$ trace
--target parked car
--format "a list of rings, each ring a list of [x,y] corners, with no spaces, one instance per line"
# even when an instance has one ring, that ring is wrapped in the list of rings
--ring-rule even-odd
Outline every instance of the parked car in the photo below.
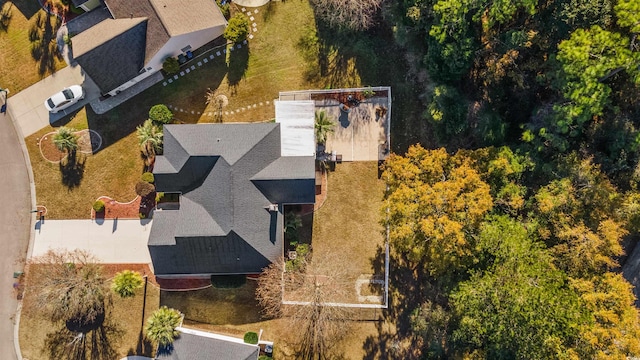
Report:
[[[48,111],[52,113],[56,113],[67,108],[81,100],[84,99],[85,95],[83,88],[79,85],[73,85],[55,94],[46,100],[44,104]]]

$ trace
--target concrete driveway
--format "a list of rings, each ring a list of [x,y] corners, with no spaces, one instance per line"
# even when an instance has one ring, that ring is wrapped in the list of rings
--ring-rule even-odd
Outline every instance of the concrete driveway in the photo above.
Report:
[[[45,220],[43,224],[37,221],[32,256],[42,255],[51,249],[62,249],[71,250],[78,249],[85,250],[96,256],[101,263],[124,263],[147,264],[151,262],[147,244],[151,226],[151,220],[105,220],[101,223],[91,220]]]
[[[18,124],[21,135],[26,137],[51,124],[55,125],[55,123],[70,113],[81,108],[93,100],[97,99],[101,96],[99,90],[93,81],[87,76],[86,76],[78,65],[74,67],[69,66],[58,71],[52,75],[8,98],[7,103],[7,109]],[[84,99],[71,107],[56,114],[49,113],[44,106],[45,100],[54,94],[60,91],[64,88],[74,84],[79,84],[83,86],[86,95]]]
[[[22,271],[30,236],[30,228],[32,216],[31,209],[31,190],[27,167],[24,156],[14,124],[8,115],[0,115],[0,167],[3,173],[0,177],[0,187],[5,190],[3,194],[3,203],[0,207],[0,227],[2,231],[0,238],[0,245],[2,252],[0,259],[0,307],[0,359],[13,360],[17,359],[14,349],[14,319],[18,303],[15,294],[12,290],[14,281],[13,272]]]

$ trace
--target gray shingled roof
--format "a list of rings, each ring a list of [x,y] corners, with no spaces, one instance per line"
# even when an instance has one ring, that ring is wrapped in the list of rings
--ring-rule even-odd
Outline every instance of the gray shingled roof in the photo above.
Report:
[[[157,359],[162,360],[257,360],[259,353],[259,347],[251,345],[222,340],[220,339],[192,334],[182,332],[178,338],[174,341],[172,350],[164,351],[158,354]]]
[[[261,124],[226,124],[168,125],[164,127],[164,155],[157,157],[154,169],[157,191],[182,193],[179,210],[156,211],[148,244],[156,275],[171,274],[256,273],[283,254],[282,227],[282,207],[277,211],[268,211],[271,203],[313,203],[315,199],[315,170],[313,157],[281,157],[280,125],[275,123]]]
[[[144,49],[144,63],[146,64],[166,43],[171,37],[163,25],[149,0],[104,0],[114,19],[125,19],[141,17],[148,19],[146,38],[145,43],[143,43],[141,49]],[[138,70],[142,69],[141,66]]]
[[[73,37],[73,43],[72,50],[74,58],[98,86],[103,93],[110,91],[136,76],[144,65],[144,46],[147,23],[145,18],[135,18],[131,19],[107,19]]]

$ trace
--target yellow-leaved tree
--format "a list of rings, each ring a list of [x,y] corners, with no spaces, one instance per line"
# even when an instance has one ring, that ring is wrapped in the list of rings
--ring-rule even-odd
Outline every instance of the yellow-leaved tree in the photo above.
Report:
[[[455,273],[463,269],[473,260],[474,234],[484,216],[493,206],[489,185],[483,181],[478,173],[474,168],[472,159],[463,154],[449,155],[444,149],[428,150],[418,145],[411,146],[405,156],[392,154],[384,164],[383,179],[387,181],[388,188],[385,194],[386,201],[383,209],[383,224],[389,226],[390,234],[390,242],[395,252],[412,267],[421,267],[433,276]]]

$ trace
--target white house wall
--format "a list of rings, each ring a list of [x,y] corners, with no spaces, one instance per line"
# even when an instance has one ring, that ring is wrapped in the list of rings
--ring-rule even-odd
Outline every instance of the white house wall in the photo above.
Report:
[[[210,28],[187,34],[180,35],[170,38],[169,40],[146,65],[146,69],[150,67],[156,71],[161,69],[164,60],[168,57],[175,57],[182,53],[182,49],[189,45],[191,46],[191,51],[197,49],[220,36],[223,34],[225,26],[221,25],[219,26]]]
[[[182,49],[189,45],[191,46],[191,51],[197,49],[220,36],[223,34],[225,27],[224,25],[214,27],[170,38],[167,42],[145,66],[146,71],[107,93],[108,95],[115,96],[120,92],[132,86],[143,79],[148,77],[153,74],[162,69],[163,61],[168,57],[176,57],[182,53]]]

